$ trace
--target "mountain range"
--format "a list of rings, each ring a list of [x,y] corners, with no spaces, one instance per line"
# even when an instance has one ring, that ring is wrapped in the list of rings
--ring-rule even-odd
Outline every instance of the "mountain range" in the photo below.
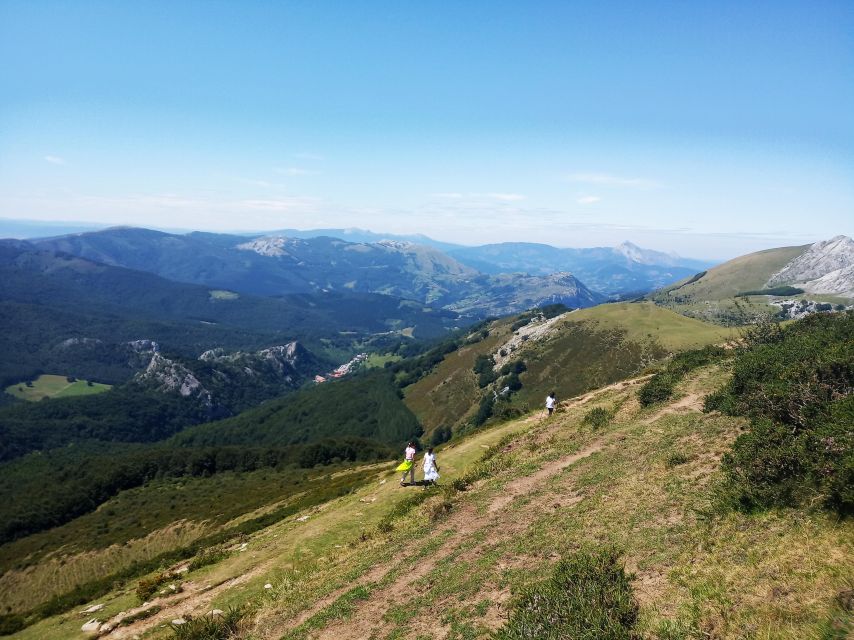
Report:
[[[226,234],[192,233],[180,235],[135,228],[118,228],[101,231],[30,241],[35,248],[70,254],[110,265],[151,272],[174,281],[192,283],[255,295],[270,296],[298,293],[340,292],[377,293],[446,308],[472,316],[502,315],[549,303],[562,303],[572,307],[588,307],[605,300],[604,296],[590,290],[570,273],[563,273],[556,277],[533,276],[521,273],[498,276],[481,273],[436,248],[399,240],[383,240],[371,243],[349,242],[332,237],[293,238],[279,235],[251,238]]]

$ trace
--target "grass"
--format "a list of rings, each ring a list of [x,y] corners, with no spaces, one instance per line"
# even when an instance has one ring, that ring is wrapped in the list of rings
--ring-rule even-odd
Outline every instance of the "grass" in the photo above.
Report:
[[[250,536],[247,550],[201,569],[198,579],[214,585],[242,575],[241,583],[214,595],[209,607],[251,606],[255,612],[245,632],[248,637],[301,638],[348,629],[350,637],[397,638],[436,637],[486,639],[505,623],[508,607],[529,589],[551,578],[559,561],[585,548],[618,548],[639,607],[635,631],[644,638],[831,638],[833,624],[847,624],[837,599],[854,574],[854,523],[797,511],[717,514],[711,508],[720,460],[744,424],[742,419],[659,406],[653,416],[639,406],[635,387],[606,391],[589,404],[558,413],[551,419],[510,422],[453,443],[437,452],[445,488],[460,477],[465,490],[426,492],[396,486],[397,474],[375,467],[373,479],[359,490],[303,512],[308,519],[281,521]],[[676,385],[674,398],[716,390],[729,374],[713,365],[691,372]],[[81,624],[57,617],[20,632],[19,638],[72,638]],[[593,406],[613,408],[613,419],[594,432],[583,420]],[[559,461],[598,442],[602,448],[566,467],[553,466]],[[110,612],[128,606],[120,592],[104,599]],[[376,523],[395,510],[391,532],[377,532]],[[452,506],[437,520],[432,519],[435,506],[446,501]],[[145,637],[164,638],[162,630],[154,629]]]
[[[8,386],[4,391],[19,399],[29,401],[38,401],[48,398],[57,398],[88,395],[100,393],[110,390],[112,386],[110,385],[75,379],[71,383],[66,376],[50,374],[40,376],[28,386],[27,382],[22,382]]]
[[[719,343],[732,339],[733,331],[685,316],[649,303],[619,303],[608,304],[581,310],[568,316],[566,322],[591,322],[601,329],[619,329],[625,331],[625,338],[630,341],[641,342],[654,340],[666,350],[672,352],[703,347],[709,344]]]
[[[365,368],[383,368],[387,362],[396,362],[402,360],[402,356],[395,354],[388,354],[370,353],[365,363]]]

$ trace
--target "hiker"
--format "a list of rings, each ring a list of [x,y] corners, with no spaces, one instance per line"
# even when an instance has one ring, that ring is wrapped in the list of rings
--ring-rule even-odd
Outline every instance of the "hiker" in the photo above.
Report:
[[[414,442],[409,442],[405,450],[405,459],[403,463],[397,467],[397,470],[403,472],[400,484],[400,486],[406,486],[405,482],[408,473],[410,477],[410,484],[415,484],[415,475],[414,466],[416,450]]]
[[[425,490],[428,485],[434,485],[440,476],[438,472],[439,468],[436,463],[436,459],[431,446],[425,455],[423,460],[424,482],[424,486]]]
[[[554,410],[556,405],[556,401],[555,392],[553,391],[547,396],[546,400],[545,405],[548,412],[548,416],[551,416]]]

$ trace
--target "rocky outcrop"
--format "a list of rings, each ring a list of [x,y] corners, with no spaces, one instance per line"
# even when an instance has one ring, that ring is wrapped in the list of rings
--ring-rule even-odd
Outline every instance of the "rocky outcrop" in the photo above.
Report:
[[[187,367],[162,355],[155,351],[147,368],[135,376],[135,381],[153,384],[159,391],[170,392],[176,392],[183,397],[193,397],[198,399],[205,407],[209,408],[213,405],[210,393]]]
[[[801,288],[808,293],[837,295],[845,297],[854,297],[854,240],[841,234],[829,240],[816,243],[777,272],[768,280],[767,287],[789,285]]]

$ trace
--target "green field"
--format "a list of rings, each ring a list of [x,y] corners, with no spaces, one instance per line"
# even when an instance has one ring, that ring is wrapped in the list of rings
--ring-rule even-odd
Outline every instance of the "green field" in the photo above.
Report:
[[[648,303],[620,303],[603,305],[577,311],[569,316],[566,322],[593,322],[598,329],[618,329],[625,332],[625,338],[634,341],[643,341],[654,340],[667,350],[674,351],[697,348],[710,344],[727,341],[734,336],[732,330],[681,315]]]
[[[25,401],[39,401],[45,398],[56,398],[96,394],[110,390],[112,385],[91,382],[84,380],[76,380],[69,382],[66,376],[47,374],[39,376],[29,387],[25,381],[6,387],[5,392]]]

